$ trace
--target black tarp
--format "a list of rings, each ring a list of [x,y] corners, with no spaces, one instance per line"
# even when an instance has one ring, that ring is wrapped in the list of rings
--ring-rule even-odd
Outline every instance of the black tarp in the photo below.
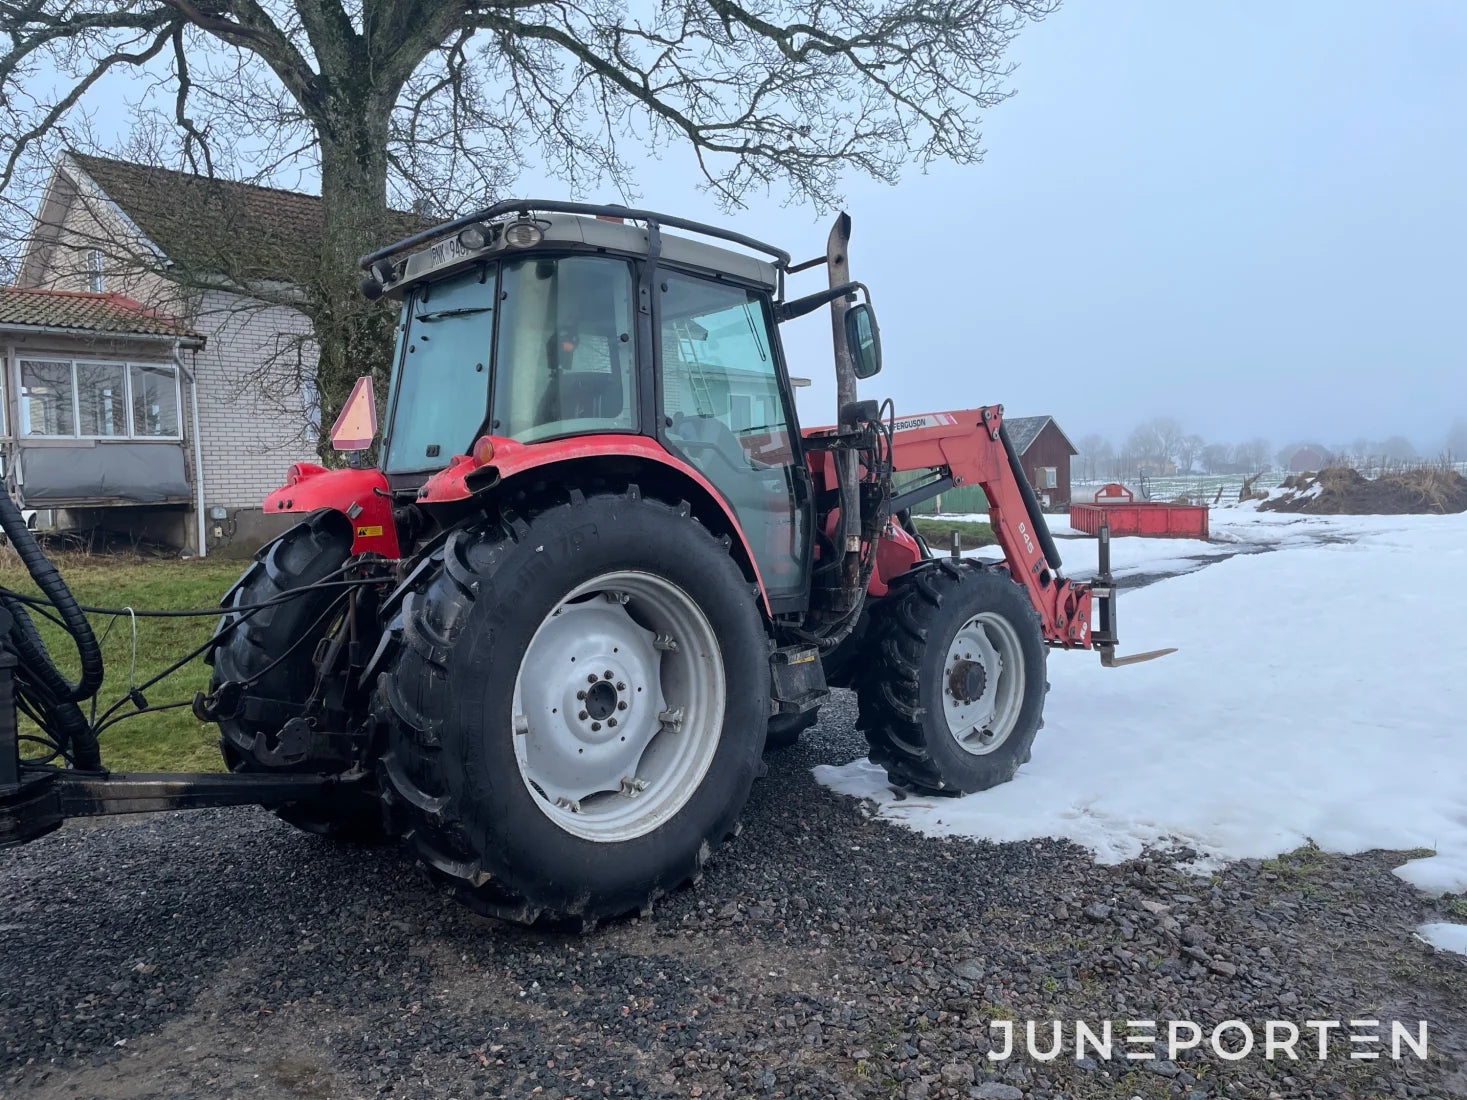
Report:
[[[124,442],[98,442],[93,445],[20,445],[20,468],[23,479],[22,496],[25,506],[40,507],[74,504],[151,504],[190,501],[191,489],[186,472],[186,452],[182,442],[132,441]]]

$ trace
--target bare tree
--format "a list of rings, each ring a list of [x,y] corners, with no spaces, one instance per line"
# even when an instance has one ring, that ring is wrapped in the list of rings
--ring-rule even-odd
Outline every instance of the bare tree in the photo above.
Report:
[[[1102,476],[1110,476],[1109,467],[1114,464],[1115,453],[1112,444],[1102,436],[1096,433],[1091,433],[1079,439],[1079,454],[1072,460],[1073,468],[1079,470],[1079,480],[1093,481]]]
[[[1186,434],[1177,440],[1175,447],[1175,454],[1179,472],[1189,472],[1192,468],[1194,462],[1201,454],[1205,445],[1203,438],[1196,434]]]
[[[1136,461],[1159,466],[1176,459],[1180,442],[1185,437],[1179,421],[1169,417],[1159,417],[1139,425],[1128,437],[1125,449]]]
[[[1235,462],[1240,468],[1241,472],[1261,472],[1268,462],[1271,447],[1267,440],[1259,436],[1237,445],[1234,451]]]
[[[1135,427],[1129,435],[1122,449],[1122,455],[1128,460],[1128,464],[1154,463],[1164,458],[1159,440],[1152,421]]]
[[[1205,444],[1200,453],[1200,459],[1203,469],[1208,473],[1224,473],[1228,471],[1233,461],[1233,449],[1231,445],[1224,443]]]
[[[1179,451],[1185,433],[1177,420],[1170,417],[1159,417],[1151,422],[1151,429],[1155,436],[1159,458],[1174,461],[1180,466]]]
[[[1416,448],[1408,439],[1400,435],[1394,435],[1383,441],[1380,445],[1380,452],[1387,461],[1396,462],[1414,461],[1419,457]]]
[[[1008,96],[1006,50],[1022,26],[1053,11],[1059,0],[778,0],[757,6],[733,0],[667,0],[635,16],[611,0],[557,3],[537,0],[0,0],[0,28],[10,43],[0,60],[0,192],[23,208],[59,147],[93,144],[84,109],[109,78],[131,73],[142,96],[142,132],[168,135],[161,151],[168,163],[211,175],[279,180],[304,171],[319,173],[323,221],[319,262],[299,289],[320,350],[318,373],[326,424],[364,364],[382,365],[392,317],[356,295],[355,260],[388,235],[393,206],[444,215],[505,191],[533,154],[575,192],[608,179],[626,194],[632,189],[623,144],[654,150],[677,142],[693,150],[707,187],[730,209],[773,189],[822,208],[836,202],[841,177],[850,170],[894,183],[904,163],[981,160],[980,114]]]

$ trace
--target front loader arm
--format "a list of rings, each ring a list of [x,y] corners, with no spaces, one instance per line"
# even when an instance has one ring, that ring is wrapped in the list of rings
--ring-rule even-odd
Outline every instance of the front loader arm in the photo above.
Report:
[[[1017,461],[1013,460],[1002,429],[1003,406],[989,406],[976,409],[936,413],[897,419],[893,426],[893,468],[897,471],[931,470],[943,485],[980,485],[988,499],[991,525],[1013,579],[1025,587],[1040,618],[1046,644],[1059,648],[1101,648],[1114,645],[1114,638],[1090,634],[1091,586],[1069,580],[1060,573],[1060,560],[1031,490]]]

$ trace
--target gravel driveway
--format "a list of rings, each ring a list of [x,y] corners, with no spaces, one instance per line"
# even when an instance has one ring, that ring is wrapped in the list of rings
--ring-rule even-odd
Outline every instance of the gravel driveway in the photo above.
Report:
[[[1060,842],[989,845],[926,838],[870,819],[860,805],[816,786],[808,767],[865,755],[843,692],[802,746],[775,759],[744,815],[745,827],[698,887],[666,900],[654,914],[578,937],[506,928],[462,910],[397,850],[348,850],[294,831],[260,810],[203,811],[99,828],[74,827],[0,859],[0,1094],[21,1096],[583,1097],[1080,1097],[1467,1096],[1467,959],[1434,952],[1410,934],[1435,908],[1388,872],[1400,855],[1298,856],[1237,866],[1212,879],[1186,874],[1164,859],[1097,868],[1083,851]],[[1223,1061],[1210,1054],[1129,1063],[986,1059],[992,1019],[1189,1019],[1209,1028],[1224,1019],[1345,1019],[1366,1016],[1430,1021],[1430,1061]]]

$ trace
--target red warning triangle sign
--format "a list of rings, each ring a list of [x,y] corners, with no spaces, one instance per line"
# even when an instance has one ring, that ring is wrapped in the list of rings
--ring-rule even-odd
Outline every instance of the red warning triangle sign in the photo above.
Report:
[[[375,397],[370,376],[363,376],[357,380],[349,397],[335,421],[331,433],[332,446],[339,451],[356,451],[368,449],[374,440],[377,430]]]

